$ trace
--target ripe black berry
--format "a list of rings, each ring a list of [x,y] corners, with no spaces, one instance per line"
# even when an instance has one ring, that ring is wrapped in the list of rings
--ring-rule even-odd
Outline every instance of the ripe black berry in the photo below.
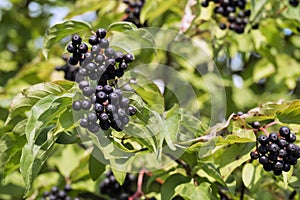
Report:
[[[292,154],[296,153],[296,152],[298,149],[296,145],[291,143],[289,143],[286,147],[286,151],[287,149],[288,153]]]
[[[268,163],[269,161],[269,160],[266,156],[262,156],[259,158],[259,162],[264,165]]]
[[[282,158],[283,158],[287,155],[287,151],[284,149],[280,149],[278,152],[278,156]]]
[[[89,86],[89,82],[85,80],[81,81],[79,83],[79,87],[82,91],[86,86],[87,88]]]
[[[96,123],[98,119],[96,113],[89,113],[87,117],[89,123]]]
[[[85,43],[81,43],[78,48],[79,53],[86,53],[88,51],[88,47]]]
[[[292,133],[290,133],[288,138],[287,139],[286,138],[287,142],[292,143],[296,141],[296,135]]]
[[[75,111],[79,111],[81,108],[81,102],[79,101],[74,101],[72,105],[72,107]]]
[[[107,100],[107,98],[108,98],[106,93],[102,91],[98,92],[96,95],[98,104],[99,103],[101,103]]]
[[[100,39],[100,47],[106,49],[104,48],[108,48],[109,44],[108,40],[104,38],[105,39]]]
[[[101,113],[99,117],[99,119],[101,122],[108,121],[109,117],[107,113]]]
[[[68,61],[69,63],[69,64],[73,65],[77,65],[79,61],[79,60],[72,56],[71,56]]]
[[[269,142],[269,138],[267,136],[263,135],[261,135],[260,137],[259,135],[258,142],[263,145],[267,145]]]
[[[128,112],[130,116],[136,115],[135,114],[137,111],[135,107],[131,106],[128,107]]]
[[[279,130],[279,132],[281,136],[286,138],[289,137],[290,133],[290,129],[288,127],[284,126],[282,126]]]
[[[254,160],[259,158],[259,155],[257,151],[252,151],[250,154],[251,159],[253,159]]]
[[[87,118],[84,118],[80,120],[80,126],[84,128],[87,128],[89,124]]]
[[[281,139],[281,137],[277,142],[277,143],[280,148],[284,148],[287,144],[287,141],[285,139]]]
[[[254,121],[254,123],[253,121],[251,125],[253,129],[254,128],[257,129],[261,127],[261,125],[258,121]]]
[[[81,105],[82,109],[85,110],[89,110],[91,107],[91,102],[90,101],[85,99],[86,100],[82,100]]]
[[[88,130],[93,133],[94,133],[98,132],[100,128],[98,124],[91,124],[88,126]]]
[[[105,29],[101,28],[99,28],[96,32],[98,38],[102,39],[106,37],[107,31]]]
[[[69,43],[67,47],[67,51],[70,53],[75,53],[76,51],[76,46],[74,47],[72,43]]]
[[[91,35],[89,39],[89,44],[94,45],[100,44],[99,43],[99,41],[96,35]]]
[[[106,48],[104,52],[107,57],[110,58],[114,57],[115,53],[114,49],[109,47],[107,48]]]
[[[219,26],[221,30],[225,30],[227,26],[226,25],[225,23],[220,23]]]
[[[204,0],[201,4],[202,7],[208,7],[209,5],[209,1],[208,0]]]
[[[284,164],[283,169],[283,171],[287,172],[291,169],[290,164]]]
[[[124,59],[126,63],[129,63],[133,61],[134,59],[133,55],[131,54],[126,54],[125,56],[124,54]]]
[[[269,163],[264,164],[263,167],[265,171],[269,171],[273,170],[273,164],[268,162]]]
[[[282,162],[279,161],[275,163],[274,166],[274,170],[283,170],[284,166]]]
[[[273,153],[275,153],[279,150],[279,146],[277,144],[273,143],[269,145],[269,151]]]
[[[282,170],[273,170],[274,175],[278,176],[282,174]]]
[[[270,143],[271,142],[277,142],[278,138],[277,133],[271,133],[269,136]]]
[[[267,146],[262,146],[261,144],[258,148],[258,152],[263,155],[268,153],[269,149]]]
[[[75,34],[72,38],[72,42],[74,45],[78,45],[82,42],[82,38],[80,36],[76,35]]]
[[[93,88],[88,86],[88,87],[83,88],[82,91],[83,95],[87,97],[89,97],[93,95],[94,93],[94,89]]]

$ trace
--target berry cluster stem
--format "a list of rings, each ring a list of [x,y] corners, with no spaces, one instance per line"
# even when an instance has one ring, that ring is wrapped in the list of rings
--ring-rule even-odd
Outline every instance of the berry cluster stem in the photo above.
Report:
[[[143,190],[142,192],[143,177],[145,173],[145,169],[143,167],[139,173],[137,185],[137,190],[133,195],[129,197],[129,200],[134,200],[139,198],[144,195]]]

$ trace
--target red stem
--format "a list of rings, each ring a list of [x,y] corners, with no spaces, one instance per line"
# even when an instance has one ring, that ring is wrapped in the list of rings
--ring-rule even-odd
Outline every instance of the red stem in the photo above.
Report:
[[[264,124],[264,128],[267,128],[272,126],[278,123],[274,121],[270,123],[265,125]]]
[[[145,173],[145,169],[142,169],[139,173],[137,185],[137,190],[133,195],[129,197],[129,200],[135,200],[139,198],[144,195],[143,190],[142,192],[143,177]]]
[[[259,130],[264,132],[268,138],[269,135],[269,132],[263,127],[262,127],[260,128],[259,129]]]

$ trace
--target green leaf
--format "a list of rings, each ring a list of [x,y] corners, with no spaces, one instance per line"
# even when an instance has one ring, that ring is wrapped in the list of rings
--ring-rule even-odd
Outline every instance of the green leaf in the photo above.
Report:
[[[225,184],[224,180],[219,171],[212,163],[208,163],[198,162],[197,167],[196,165],[197,173],[200,177],[203,177],[203,171],[207,174],[205,175],[204,173],[204,177],[209,176],[216,180],[218,182],[225,186],[226,186],[226,182]]]
[[[173,199],[171,198],[177,195],[175,194],[179,194],[178,193],[176,189],[177,186],[183,183],[186,183],[190,181],[190,178],[178,173],[172,175],[166,179],[161,188],[161,199]]]
[[[118,183],[121,185],[123,184],[126,178],[127,172],[128,171],[119,170],[115,168],[112,166],[111,166],[112,167],[111,169]],[[115,166],[116,162],[113,160],[111,160],[111,164]],[[128,168],[123,168],[126,169]]]
[[[176,189],[177,194],[178,194],[186,200],[192,200],[197,199],[206,200],[210,200],[211,198],[211,192],[210,183],[204,182],[199,185],[200,186],[195,186],[195,185],[191,183],[187,183],[183,184],[177,186]]]
[[[49,50],[57,43],[67,36],[84,31],[91,31],[91,25],[82,21],[71,20],[67,20],[65,21],[57,24],[48,29],[45,36],[44,40],[43,53],[44,56],[47,60]]]
[[[260,184],[261,180],[263,174],[262,167],[258,166],[254,166],[254,164],[252,163],[248,163],[243,167],[242,174],[242,179],[245,186],[246,187],[250,189],[251,191],[255,191]]]
[[[162,114],[164,110],[164,99],[159,89],[156,84],[149,80],[143,75],[132,70],[130,72],[130,76],[131,78],[136,80],[136,81],[131,83],[130,85],[139,96],[147,103],[149,108],[153,111],[160,113],[158,114]]]
[[[26,185],[26,190],[25,194],[29,194],[28,193],[31,189],[32,184],[35,179],[39,173],[43,165],[47,159],[48,159],[52,152],[53,147],[55,143],[56,136],[54,135],[53,135],[48,138],[47,139],[44,144],[41,145],[41,146],[33,144],[27,144],[23,147],[20,162],[20,170]]]
[[[218,162],[220,163],[220,172],[225,181],[233,171],[235,169],[241,166],[241,164],[250,159],[250,154],[249,156],[250,150],[256,145],[254,144],[249,144],[245,143],[247,144],[237,144],[229,146],[218,158]]]
[[[37,84],[30,87],[24,90],[15,97],[12,102],[10,106],[10,112],[8,117],[4,125],[8,125],[13,118],[15,119],[16,117],[21,116],[25,117],[24,114],[27,110],[28,112],[34,104],[41,99],[49,95],[59,95],[68,91],[74,86],[74,82],[66,81],[53,81],[55,82],[50,82]]]
[[[56,118],[60,116],[66,109],[68,107],[72,104],[72,99],[74,95],[70,93],[67,93],[60,96],[49,95],[38,101],[32,108],[28,118],[25,131],[27,139],[29,143],[34,143],[36,139],[39,135],[42,129],[48,125],[50,123]]]
[[[52,161],[58,169],[60,173],[61,174],[66,177],[69,177],[71,172],[79,165],[79,161],[82,156],[83,158],[83,150],[79,151],[78,148],[74,148],[77,146],[71,145],[64,145],[62,148],[60,153],[55,155],[55,157],[53,157]]]
[[[276,116],[279,121],[283,123],[292,124],[299,124],[300,120],[300,100],[295,100],[285,105],[287,106],[281,106],[283,107],[276,112]]]
[[[93,181],[97,180],[101,174],[105,171],[105,166],[101,161],[100,163],[99,159],[95,158],[95,156],[99,157],[99,153],[102,153],[99,150],[95,148],[94,149],[90,156],[89,161],[89,173]],[[95,151],[99,151],[98,153],[95,153]]]
[[[251,0],[251,6],[252,4],[251,9],[252,7],[251,12],[250,21],[252,22],[256,22],[258,17],[263,10],[264,10],[265,6],[269,1],[270,0]]]
[[[176,103],[172,108],[165,113],[165,128],[161,133],[161,138],[162,136],[165,140],[170,149],[175,150],[176,150],[176,148],[173,143],[175,141],[177,141],[177,136],[181,122],[181,117],[179,111],[179,107]]]
[[[282,13],[284,17],[287,17],[285,18],[295,20],[299,22],[300,22],[300,16],[299,7],[297,6],[298,7],[294,7],[290,5],[289,5],[287,9],[288,10],[284,10],[286,11]]]
[[[133,23],[129,22],[128,22],[122,21],[124,22],[117,22],[113,23],[109,26],[107,30],[109,31],[113,31],[122,32],[130,30],[136,30],[137,28]]]
[[[10,162],[14,155],[18,155],[16,154],[21,151],[22,147],[25,145],[26,141],[24,137],[25,136],[17,136],[12,133],[6,133],[4,134],[3,134],[0,140],[0,174],[2,174],[6,175],[5,170],[5,169],[8,170],[10,169],[6,169],[7,164]]]

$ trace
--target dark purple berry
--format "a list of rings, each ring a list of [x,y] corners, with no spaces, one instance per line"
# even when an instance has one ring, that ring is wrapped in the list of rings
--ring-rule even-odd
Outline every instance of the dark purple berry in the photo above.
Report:
[[[259,158],[259,155],[257,151],[252,151],[250,154],[251,159],[253,159],[254,160]]]
[[[88,47],[87,44],[83,43],[81,43],[78,48],[79,53],[86,53],[88,51]]]
[[[131,106],[128,107],[128,112],[130,116],[131,116],[135,115],[137,111],[135,107]]]
[[[278,138],[278,137],[277,133],[271,133],[269,136],[269,141],[272,142],[277,142]]]
[[[109,48],[106,48],[104,52],[105,56],[107,56],[109,58],[113,58],[115,54],[115,52],[113,48],[107,47]]]
[[[72,56],[71,56],[68,61],[69,63],[69,64],[73,65],[77,65],[79,61],[79,60]]]
[[[283,169],[283,171],[287,172],[291,169],[290,164],[284,164]]]
[[[267,146],[262,146],[261,144],[258,148],[258,152],[263,155],[268,153],[269,149]]]
[[[80,120],[80,126],[84,128],[87,128],[89,124],[87,118],[84,118]]]
[[[128,53],[129,54],[124,55],[124,59],[126,63],[129,63],[133,61],[134,60],[134,56],[133,55]]]
[[[72,43],[69,43],[67,47],[67,51],[70,53],[75,53],[76,51],[76,47],[74,47]]]
[[[279,138],[279,141],[278,139],[277,143],[280,148],[284,148],[287,144],[287,141],[284,139]]]
[[[83,101],[82,99],[81,106],[83,110],[89,110],[91,107],[91,102],[88,100],[84,99]]]
[[[99,103],[101,103],[107,100],[107,98],[108,98],[106,93],[102,91],[98,92],[96,95],[98,104]]]
[[[78,35],[75,34],[72,38],[72,42],[74,45],[78,45],[82,42],[82,38]]]
[[[269,145],[269,151],[275,153],[279,150],[279,146],[277,144],[273,143]]]
[[[251,123],[252,128],[257,129],[261,127],[261,124],[257,121],[255,121]]]
[[[288,138],[287,139],[286,138],[287,142],[292,143],[296,141],[296,135],[294,133],[290,133]]]
[[[73,110],[78,111],[81,109],[81,102],[79,101],[74,101],[72,105]]]
[[[100,47],[105,49],[108,48],[109,44],[108,40],[104,38],[105,39],[100,39]]]
[[[263,165],[267,164],[269,161],[267,157],[266,156],[262,156],[259,158],[259,162]]]
[[[297,153],[296,152],[298,149],[296,145],[291,143],[289,143],[286,147],[287,152],[291,154]]]
[[[260,137],[259,135],[258,141],[260,144],[265,145],[269,144],[269,138],[267,136],[263,135],[261,135]]]
[[[113,88],[109,85],[105,85],[103,88],[103,91],[107,94],[109,94],[113,92]]]
[[[205,0],[201,2],[201,6],[204,7],[208,7],[209,5],[209,1],[207,0]]]
[[[89,39],[89,43],[92,45],[96,45],[99,44],[99,41],[96,35],[91,35]]]
[[[273,170],[274,175],[278,176],[282,174],[282,170]]]
[[[278,152],[278,156],[282,158],[283,158],[287,155],[287,151],[284,149],[280,149]]]
[[[265,171],[269,171],[273,170],[273,164],[272,164],[268,162],[269,163],[264,164],[263,167]]]
[[[284,126],[282,126],[281,128],[280,126],[279,132],[282,137],[287,138],[289,137],[290,133],[290,129],[288,127]]]
[[[96,32],[98,38],[102,39],[106,37],[107,31],[105,29],[101,28],[99,28]]]
[[[100,126],[102,130],[108,130],[110,127],[110,123],[107,121],[103,121],[105,122],[100,122]]]

